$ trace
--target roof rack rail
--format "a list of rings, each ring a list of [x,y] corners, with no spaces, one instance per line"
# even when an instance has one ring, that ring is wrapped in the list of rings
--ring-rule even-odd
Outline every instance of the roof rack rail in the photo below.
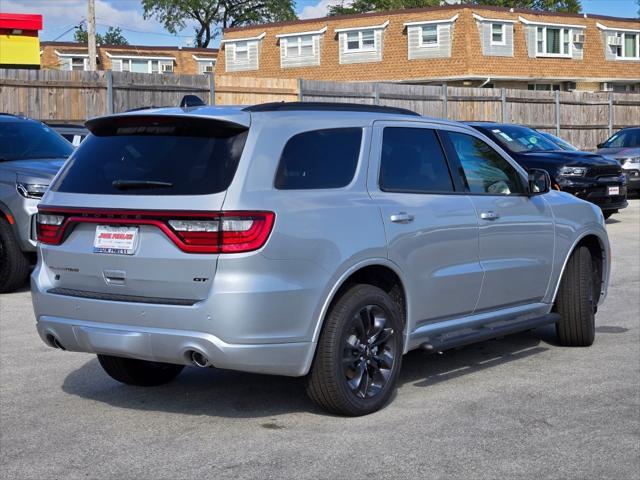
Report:
[[[266,103],[245,107],[242,111],[253,112],[290,111],[329,111],[352,112],[360,112],[381,113],[420,116],[419,114],[411,110],[397,107],[380,106],[376,105],[367,105],[352,103],[310,102],[273,102],[271,103]]]

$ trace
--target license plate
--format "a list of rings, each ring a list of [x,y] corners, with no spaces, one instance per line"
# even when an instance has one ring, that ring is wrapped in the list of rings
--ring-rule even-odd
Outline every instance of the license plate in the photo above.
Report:
[[[93,252],[98,253],[110,254],[133,255],[137,247],[139,236],[139,231],[138,227],[119,226],[97,225],[94,241]]]
[[[609,186],[608,189],[608,195],[619,195],[620,189],[620,187],[618,186]]]

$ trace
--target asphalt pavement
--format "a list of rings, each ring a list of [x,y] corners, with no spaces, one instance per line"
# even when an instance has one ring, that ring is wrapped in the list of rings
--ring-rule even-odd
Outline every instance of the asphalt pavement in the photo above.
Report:
[[[302,380],[189,367],[172,384],[151,389],[120,385],[103,373],[94,355],[64,352],[46,347],[38,338],[28,289],[0,296],[0,479],[152,478],[157,479],[205,478],[264,479],[491,478],[585,478],[638,479],[640,464],[640,200],[632,200],[628,208],[607,222],[613,250],[613,270],[608,298],[598,313],[596,341],[591,348],[565,348],[558,346],[552,326],[436,355],[414,351],[405,357],[397,394],[387,408],[362,418],[344,418],[324,414],[306,398]]]

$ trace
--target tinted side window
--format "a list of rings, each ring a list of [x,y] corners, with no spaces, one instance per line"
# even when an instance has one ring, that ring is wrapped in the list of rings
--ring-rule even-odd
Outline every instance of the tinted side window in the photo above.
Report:
[[[382,190],[386,191],[409,192],[450,192],[454,190],[451,178],[443,152],[435,131],[429,129],[389,127],[384,129],[379,183]]]
[[[283,150],[276,176],[275,185],[276,189],[323,189],[344,187],[350,183],[354,176],[360,153],[362,134],[362,128],[337,128],[311,131],[298,134],[289,139]]]
[[[474,136],[455,132],[447,132],[462,166],[470,193],[481,193],[499,195],[520,194],[524,192],[519,174],[516,169],[512,166],[492,148],[482,140]]]

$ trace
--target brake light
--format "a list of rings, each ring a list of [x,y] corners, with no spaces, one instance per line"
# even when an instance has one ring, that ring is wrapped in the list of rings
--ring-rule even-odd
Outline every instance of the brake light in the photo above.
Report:
[[[212,252],[221,253],[235,253],[251,251],[261,248],[267,240],[272,228],[274,217],[273,212],[222,212],[217,219],[208,221],[173,219],[167,222],[186,245],[212,248]]]
[[[63,242],[66,235],[79,223],[88,223],[114,225],[148,225],[157,227],[185,253],[239,253],[257,250],[265,244],[271,232],[275,218],[274,212],[252,211],[222,212],[206,212],[144,211],[97,209],[64,209],[53,207],[41,207],[36,219],[38,240],[46,244],[57,245]]]
[[[62,227],[65,217],[61,215],[48,214],[38,213],[36,216],[36,226],[37,238],[40,242],[50,244],[61,244],[63,229]]]

